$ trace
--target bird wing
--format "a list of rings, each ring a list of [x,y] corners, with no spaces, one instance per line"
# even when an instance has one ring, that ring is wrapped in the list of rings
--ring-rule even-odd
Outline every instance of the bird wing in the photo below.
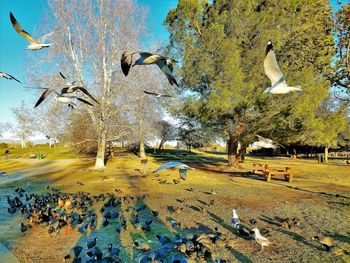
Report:
[[[67,77],[62,74],[64,73],[59,72],[60,76],[66,81],[67,85],[71,85],[72,84],[68,79]]]
[[[35,108],[40,105],[45,98],[54,90],[52,89],[50,89],[46,88],[46,89],[42,94],[38,100],[34,107]]]
[[[125,76],[127,76],[129,72],[131,65],[133,61],[133,53],[132,53],[129,51],[124,51],[121,57],[121,68]]]
[[[77,97],[76,98],[76,99],[82,102],[91,106],[92,106],[94,105],[89,102],[81,98]]]
[[[43,43],[44,43],[47,38],[59,30],[59,28],[55,30],[47,34],[46,34],[39,39],[38,38],[38,42]]]
[[[24,38],[30,43],[37,43],[37,42],[29,33],[22,29],[22,28],[13,15],[11,11],[10,13],[10,19],[14,28],[17,32],[20,35]]]
[[[96,102],[96,103],[100,104],[87,90],[86,88],[82,87],[78,87],[74,88],[77,89],[81,91],[86,95]]]
[[[152,64],[157,63],[157,61],[163,60],[165,59],[161,56],[156,54],[154,54],[147,52],[136,52],[133,54],[137,53],[141,56],[135,61],[135,65],[148,65]]]
[[[178,86],[178,84],[176,80],[171,71],[166,63],[166,61],[165,60],[161,60],[156,62],[155,62],[157,66],[161,69],[166,76],[170,84],[172,85],[174,84]]]
[[[142,91],[145,93],[151,95],[158,96],[159,94],[151,92],[146,91]]]
[[[268,139],[263,137],[259,135],[255,135],[258,137],[259,141],[269,144],[273,142],[271,139]]]
[[[277,62],[275,52],[272,50],[274,49],[270,49],[266,55],[264,61],[264,69],[265,73],[270,80],[271,81],[271,85],[273,86],[283,78],[284,78],[282,73],[279,67]]]
[[[164,164],[160,166],[160,167],[153,171],[153,173],[161,171],[165,169],[176,167],[180,166],[183,167],[191,169],[195,169],[181,162],[168,162]]]
[[[0,77],[5,78],[10,80],[14,80],[22,84],[23,83],[11,75],[6,73],[0,72]]]

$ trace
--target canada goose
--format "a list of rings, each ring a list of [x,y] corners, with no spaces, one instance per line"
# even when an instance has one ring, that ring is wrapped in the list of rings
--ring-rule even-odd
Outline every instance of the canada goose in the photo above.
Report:
[[[10,80],[14,80],[22,84],[23,83],[11,75],[3,72],[0,72],[0,77],[3,78]]]
[[[279,67],[277,62],[275,52],[274,54],[273,46],[271,41],[270,40],[267,44],[264,62],[264,69],[265,73],[270,80],[271,82],[271,87],[267,88],[264,92],[265,93],[278,94],[284,94],[288,93],[292,91],[302,91],[301,87],[299,86],[292,87],[287,85],[286,80],[281,71]]]
[[[156,64],[163,72],[166,76],[168,80],[171,85],[178,85],[177,81],[173,75],[173,63],[177,63],[177,61],[164,57],[160,55],[154,54],[147,52],[136,52],[124,51],[121,57],[121,67],[123,72],[125,76],[127,76],[131,67],[137,65],[147,65]],[[133,63],[133,56],[138,53],[140,57]]]
[[[29,46],[25,49],[32,50],[40,50],[40,49],[49,47],[53,45],[53,43],[46,44],[44,43],[47,37],[51,36],[51,35],[57,31],[57,30],[54,31],[47,34],[43,36],[39,39],[34,39],[29,33],[22,29],[22,28],[13,15],[11,11],[10,13],[10,19],[14,28],[17,32],[18,34],[24,38],[29,42]]]

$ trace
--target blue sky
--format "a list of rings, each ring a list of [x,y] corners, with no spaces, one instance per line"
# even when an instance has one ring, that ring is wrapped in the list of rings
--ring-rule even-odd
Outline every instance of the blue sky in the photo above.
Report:
[[[0,0],[0,71],[10,74],[22,81],[26,84],[25,53],[31,51],[26,51],[27,42],[18,35],[13,28],[9,18],[9,12],[12,12],[25,30],[31,33],[40,22],[41,17],[48,9],[47,0]],[[22,85],[16,82],[0,78],[0,122],[10,122],[14,120],[11,112],[11,108],[19,106],[22,99],[31,104],[34,98],[31,92],[25,90]],[[162,42],[167,40],[168,34],[162,24],[169,10],[177,5],[177,0],[138,0],[138,3],[147,6],[150,12],[148,19],[148,29],[153,35],[156,40],[160,39]]]
[[[31,33],[40,21],[40,17],[48,10],[47,0],[0,0],[0,71],[8,73],[26,83],[25,60],[25,52],[30,52],[25,50],[27,42],[17,35],[11,24],[9,17],[9,12],[12,11],[25,30]],[[25,91],[19,83],[1,78],[0,79],[0,122],[10,122],[14,120],[10,109],[20,105],[22,99],[30,103],[35,99],[31,92]],[[176,7],[177,0],[137,0],[140,4],[148,6],[150,13],[148,20],[148,30],[153,33],[154,37],[163,41],[167,40],[168,35],[162,24],[170,8]],[[335,0],[330,0],[331,3],[336,10],[338,7]]]

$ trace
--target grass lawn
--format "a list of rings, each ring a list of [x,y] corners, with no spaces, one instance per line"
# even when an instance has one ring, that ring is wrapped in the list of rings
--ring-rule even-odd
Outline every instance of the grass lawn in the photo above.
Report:
[[[25,222],[23,216],[6,214],[6,195],[11,195],[16,187],[25,187],[29,181],[32,187],[26,191],[40,193],[49,191],[44,187],[49,184],[63,192],[73,192],[84,191],[95,195],[108,192],[121,196],[128,195],[138,197],[131,206],[146,205],[148,209],[159,211],[159,217],[152,225],[152,231],[148,233],[136,229],[128,222],[128,228],[117,236],[112,234],[113,228],[98,228],[93,235],[101,235],[103,240],[116,243],[121,247],[124,262],[135,262],[139,252],[132,247],[133,240],[151,241],[151,247],[156,248],[156,234],[165,234],[172,238],[190,233],[213,233],[218,231],[237,241],[232,249],[215,247],[215,255],[230,262],[349,262],[350,242],[350,166],[346,166],[344,161],[332,160],[327,164],[320,164],[315,160],[291,160],[287,158],[249,157],[240,169],[226,169],[225,154],[196,151],[190,154],[179,151],[167,150],[148,155],[147,173],[143,174],[143,166],[135,155],[128,154],[116,157],[108,161],[106,170],[93,170],[94,159],[76,155],[70,148],[51,148],[41,146],[35,148],[10,150],[10,160],[0,160],[0,170],[9,173],[6,178],[0,176],[0,234],[0,241],[22,262],[60,262],[72,246],[84,243],[87,237],[75,231],[68,235],[60,233],[53,237],[48,235],[44,227],[21,236],[19,229],[19,222]],[[254,240],[238,237],[231,225],[232,208],[235,208],[243,224],[249,228],[253,227],[249,220],[255,218],[258,229],[269,229],[268,239],[274,244],[260,251],[260,247]],[[302,174],[296,175],[293,184],[283,181],[282,176],[278,176],[268,183],[262,178],[251,173],[254,163],[290,164]],[[188,179],[177,184],[172,182],[179,177],[177,169],[163,171],[158,174],[152,174],[153,170],[163,163],[170,160],[182,161],[196,169],[188,171]],[[334,249],[327,252],[313,236],[328,236],[334,239],[336,247],[345,252],[341,255],[336,255]],[[300,225],[289,229],[283,228],[276,218],[288,218],[297,218]],[[29,159],[29,155],[43,152],[48,156],[44,160]],[[122,206],[122,212],[129,220],[131,215],[126,206]],[[170,221],[180,222],[180,227],[174,227]],[[122,193],[116,192],[117,187]],[[41,243],[48,244],[40,247]]]

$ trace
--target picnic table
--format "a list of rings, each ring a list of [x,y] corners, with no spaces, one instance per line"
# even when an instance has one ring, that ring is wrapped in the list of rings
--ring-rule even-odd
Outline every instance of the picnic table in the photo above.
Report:
[[[263,163],[254,163],[253,166],[254,167],[252,173],[257,174],[265,176],[267,182],[271,181],[271,177],[275,175],[280,175],[280,174],[284,175],[285,179],[285,181],[292,182],[293,182],[293,178],[295,174],[301,174],[301,172],[294,170],[291,169],[297,165],[291,164],[283,164],[275,165]]]

